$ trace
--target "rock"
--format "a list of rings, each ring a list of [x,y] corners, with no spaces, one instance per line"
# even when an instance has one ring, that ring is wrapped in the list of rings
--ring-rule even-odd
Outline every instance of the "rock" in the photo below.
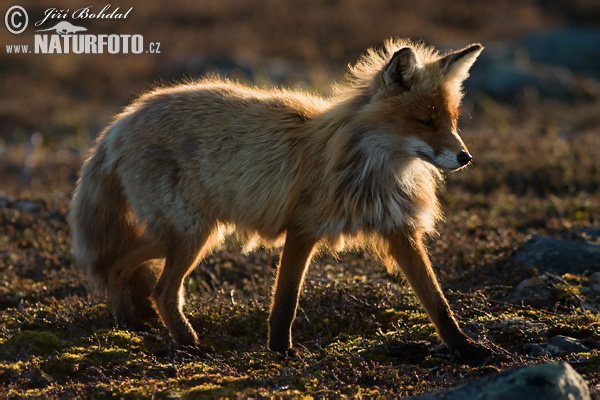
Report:
[[[560,349],[558,347],[548,344],[542,344],[526,343],[523,348],[527,354],[535,357],[546,356],[556,356],[560,353]]]
[[[531,365],[507,371],[491,377],[487,377],[447,390],[410,398],[417,400],[456,400],[475,399],[498,400],[530,400],[534,399],[555,400],[586,400],[591,399],[589,390],[584,380],[569,364],[562,362],[539,365]]]
[[[43,201],[41,200],[19,200],[15,202],[13,206],[21,211],[29,213],[34,213],[40,211],[43,205]]]
[[[513,102],[533,93],[540,97],[568,100],[587,96],[585,92],[598,93],[600,87],[597,81],[600,77],[600,48],[597,44],[600,40],[600,29],[565,28],[561,29],[544,31],[529,35],[515,41],[486,43],[486,49],[478,59],[471,70],[470,77],[465,83],[468,92],[482,92],[498,101]]]
[[[585,353],[593,351],[586,346],[579,340],[568,336],[557,335],[550,339],[548,343],[541,344],[527,343],[524,346],[524,350],[529,354],[537,357],[546,355],[549,356],[561,356],[574,353]]]
[[[526,50],[532,62],[567,67],[570,71],[585,74],[600,80],[600,48],[598,44],[600,41],[600,30],[596,29],[574,28],[566,28],[533,33],[523,38],[518,45]]]
[[[598,293],[600,293],[600,272],[595,272],[589,276],[589,282],[590,286],[582,288],[582,291],[587,293],[585,294],[590,294],[594,295]]]
[[[500,329],[504,331],[510,332],[514,332],[518,330],[525,330],[531,333],[540,332],[546,328],[545,323],[535,322],[531,322],[523,319],[513,318],[505,318],[507,319],[493,323],[492,326],[495,329]]]
[[[534,267],[542,271],[548,271],[560,274],[569,273],[579,274],[587,270],[600,271],[600,244],[584,240],[569,240],[557,238],[549,236],[534,235],[529,239],[515,252],[515,259],[520,262],[531,267]]]
[[[7,197],[0,196],[0,208],[7,208],[11,206],[12,204],[11,200]]]
[[[584,345],[578,340],[574,338],[566,336],[560,335],[556,335],[549,341],[549,345],[557,347],[561,352],[568,353],[580,353],[589,352],[592,350]]]
[[[517,287],[514,293],[510,294],[507,300],[513,302],[527,304],[535,307],[547,305],[552,295],[551,284],[548,282],[549,278],[549,274],[541,274],[543,275],[536,276],[523,280]]]

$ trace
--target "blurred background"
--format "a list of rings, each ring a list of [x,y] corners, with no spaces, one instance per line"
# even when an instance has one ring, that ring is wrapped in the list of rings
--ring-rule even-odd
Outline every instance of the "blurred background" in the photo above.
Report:
[[[476,140],[468,128],[480,118],[487,118],[482,126],[492,138],[515,131],[515,123],[523,133],[553,132],[564,137],[592,131],[600,135],[600,109],[597,104],[600,87],[600,3],[595,0],[492,0],[483,2],[431,0],[411,1],[333,0],[246,1],[242,0],[171,0],[168,4],[157,0],[112,2],[110,10],[132,10],[124,20],[66,20],[88,29],[89,34],[142,34],[145,43],[160,42],[160,54],[9,54],[4,45],[26,44],[33,48],[34,22],[41,20],[48,8],[73,11],[88,5],[80,0],[28,1],[16,2],[29,12],[29,26],[22,34],[14,35],[2,26],[0,34],[0,191],[15,194],[52,188],[68,193],[72,187],[83,154],[98,133],[109,123],[112,116],[141,93],[155,86],[197,78],[211,72],[259,86],[283,85],[327,96],[331,81],[342,78],[348,63],[353,63],[367,47],[379,46],[389,36],[399,36],[422,40],[443,50],[461,47],[472,42],[481,42],[486,48],[467,82],[462,125],[468,143]],[[485,147],[491,137],[485,137],[481,147],[471,149],[477,160]],[[92,12],[98,12],[106,3],[92,2]],[[588,177],[584,185],[597,187],[596,177]],[[48,20],[40,27],[48,28],[61,20]],[[538,123],[534,128],[525,126],[533,117]],[[3,13],[13,4],[5,3]],[[520,180],[529,185],[526,177]]]

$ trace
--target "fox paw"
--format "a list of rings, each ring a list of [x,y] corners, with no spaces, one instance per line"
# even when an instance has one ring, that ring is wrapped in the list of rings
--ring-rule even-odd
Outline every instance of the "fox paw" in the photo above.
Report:
[[[171,332],[171,336],[176,343],[181,346],[188,346],[192,347],[198,345],[199,341],[198,337],[195,331],[190,327],[190,329],[184,329],[177,331]]]
[[[293,347],[283,349],[279,349],[273,348],[270,345],[269,348],[270,350],[280,354],[282,356],[288,358],[297,359],[301,359],[301,352],[297,349]]]
[[[302,358],[301,355],[302,354],[298,349],[294,348],[290,348],[281,353],[281,354],[288,358],[296,359],[300,359]]]
[[[469,338],[460,346],[451,350],[452,355],[457,358],[457,359],[470,365],[480,365],[484,363],[497,353],[492,347],[473,340]]]

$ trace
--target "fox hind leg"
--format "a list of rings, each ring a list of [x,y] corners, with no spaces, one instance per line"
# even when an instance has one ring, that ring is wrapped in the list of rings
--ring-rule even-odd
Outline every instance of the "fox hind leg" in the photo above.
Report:
[[[176,343],[183,345],[194,345],[198,343],[197,334],[183,313],[184,299],[184,292],[183,283],[184,279],[195,266],[200,259],[213,247],[216,240],[216,234],[208,234],[196,235],[192,238],[178,238],[172,240],[167,252],[165,266],[152,294],[158,313],[161,319]]]
[[[141,235],[134,240],[118,259],[111,264],[108,274],[108,285],[113,311],[117,325],[124,325],[140,329],[141,325],[138,316],[147,317],[152,314],[152,308],[150,294],[158,278],[159,268],[149,260],[165,258],[165,248],[157,241],[145,235]]]
[[[135,272],[129,283],[129,292],[131,296],[133,306],[137,317],[143,321],[147,321],[158,316],[157,315],[152,297],[152,293],[164,265],[164,260],[151,260],[142,264]]]

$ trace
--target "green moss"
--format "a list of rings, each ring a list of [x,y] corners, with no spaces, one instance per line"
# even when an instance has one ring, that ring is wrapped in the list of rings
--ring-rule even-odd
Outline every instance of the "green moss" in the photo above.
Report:
[[[563,335],[576,337],[576,338],[588,336],[600,338],[600,316],[588,310],[584,311],[580,310],[575,314],[561,318],[553,318],[548,328],[548,333],[554,335]]]
[[[97,331],[98,338],[104,338],[115,346],[131,349],[140,349],[143,345],[143,340],[133,332],[121,330],[112,330],[105,332],[101,331]]]
[[[561,276],[567,282],[571,284],[579,284],[583,282],[582,276],[578,275],[576,275],[569,273],[567,273]]]
[[[14,334],[6,340],[0,343],[0,358],[12,359],[18,355],[28,357],[36,355],[42,356],[50,354],[64,346],[63,342],[53,333],[44,331],[33,331],[25,330]]]
[[[42,363],[41,367],[46,373],[58,378],[65,378],[71,376],[77,376],[84,372],[82,368],[80,371],[79,364],[84,358],[84,356],[79,354],[64,353],[53,357]]]
[[[576,286],[561,284],[556,285],[556,290],[555,294],[558,300],[567,304],[577,304],[581,294],[580,287]]]
[[[533,320],[537,320],[546,316],[541,310],[531,309],[521,309],[516,311],[516,316],[526,319]]]
[[[590,375],[594,375],[598,373],[599,357],[598,352],[590,353],[578,354],[577,356],[580,366],[577,371],[585,377]]]

